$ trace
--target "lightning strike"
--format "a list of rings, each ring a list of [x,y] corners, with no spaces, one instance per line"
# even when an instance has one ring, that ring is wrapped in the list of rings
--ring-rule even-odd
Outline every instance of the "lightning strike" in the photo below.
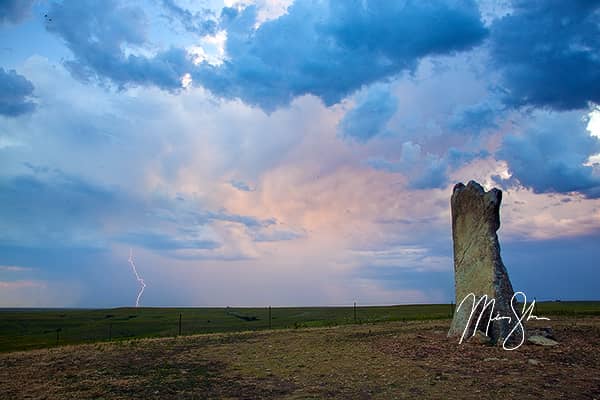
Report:
[[[138,282],[141,284],[140,290],[137,296],[135,306],[139,308],[140,300],[140,299],[147,285],[145,283],[143,279],[139,275],[133,260],[133,253],[131,247],[130,249],[130,253],[128,261],[131,266],[134,273]]]

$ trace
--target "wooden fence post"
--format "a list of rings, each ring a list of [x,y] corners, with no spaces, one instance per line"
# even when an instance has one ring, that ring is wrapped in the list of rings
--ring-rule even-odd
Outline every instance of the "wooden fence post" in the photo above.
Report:
[[[272,315],[271,306],[269,306],[268,309],[269,326],[269,329],[272,329]]]

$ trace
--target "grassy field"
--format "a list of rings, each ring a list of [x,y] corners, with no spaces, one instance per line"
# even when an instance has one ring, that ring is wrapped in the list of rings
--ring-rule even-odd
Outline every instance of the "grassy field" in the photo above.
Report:
[[[410,305],[375,307],[357,307],[355,320],[353,307],[326,307],[272,308],[270,323],[268,308],[127,308],[105,309],[40,309],[0,310],[0,352],[34,349],[61,345],[137,338],[174,336],[178,334],[180,313],[182,335],[275,329],[318,327],[330,327],[355,323],[366,324],[388,321],[432,320],[450,318],[453,305],[445,304],[432,305]],[[569,316],[600,315],[600,302],[544,302],[536,304],[537,315],[560,315]]]

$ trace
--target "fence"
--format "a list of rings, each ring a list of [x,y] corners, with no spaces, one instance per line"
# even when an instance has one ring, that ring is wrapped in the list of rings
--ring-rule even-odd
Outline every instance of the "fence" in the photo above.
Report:
[[[248,308],[231,307],[219,308],[125,308],[98,310],[44,310],[0,311],[0,351],[16,350],[65,344],[142,338],[253,330],[318,327],[354,324],[375,323],[389,321],[451,318],[454,306],[451,304],[391,306],[359,306],[355,303],[349,307],[308,307],[294,308],[280,307]]]

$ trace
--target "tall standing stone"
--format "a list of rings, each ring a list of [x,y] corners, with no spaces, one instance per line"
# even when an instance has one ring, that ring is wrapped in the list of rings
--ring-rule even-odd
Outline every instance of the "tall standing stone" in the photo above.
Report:
[[[448,336],[461,336],[469,320],[472,302],[467,300],[459,310],[458,306],[468,294],[473,293],[478,300],[484,295],[496,300],[493,315],[514,316],[511,310],[510,303],[514,292],[505,267],[501,259],[499,241],[496,233],[500,226],[499,211],[503,193],[498,189],[494,188],[487,192],[476,181],[470,181],[466,186],[461,183],[455,185],[451,199],[452,227],[454,254],[456,309]],[[492,321],[488,334],[494,342],[501,338],[506,338],[512,326],[507,320]],[[485,332],[491,306],[487,308],[479,326],[475,327],[476,317],[471,320],[465,338],[469,338],[476,328]],[[475,315],[481,312],[483,307],[481,305]]]

